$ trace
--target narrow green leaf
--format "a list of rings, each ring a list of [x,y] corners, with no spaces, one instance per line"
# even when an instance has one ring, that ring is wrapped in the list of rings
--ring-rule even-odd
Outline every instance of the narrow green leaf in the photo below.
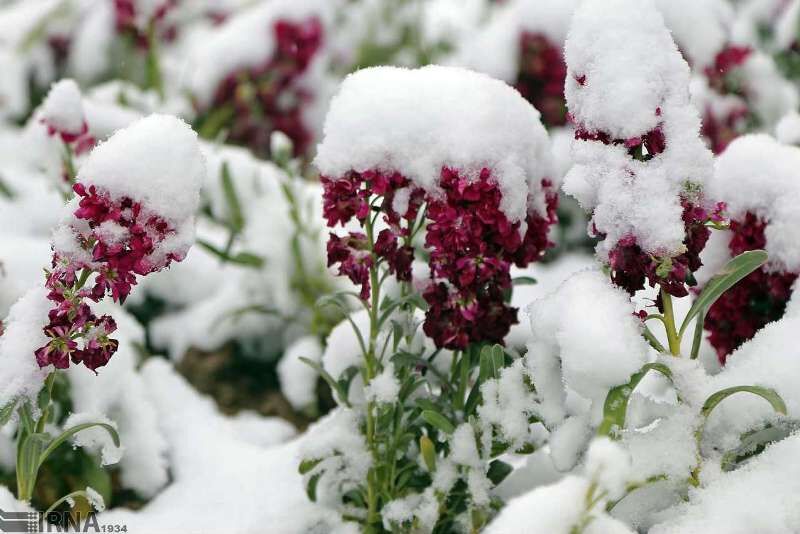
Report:
[[[451,434],[455,431],[455,427],[452,422],[443,415],[438,412],[431,410],[423,410],[421,417],[428,423],[446,434]]]
[[[499,378],[501,371],[505,366],[505,353],[503,348],[500,344],[496,344],[491,347],[493,378]]]
[[[502,482],[513,470],[512,466],[500,460],[493,460],[490,464],[487,474],[487,476],[492,483],[496,486]]]
[[[308,482],[306,486],[306,492],[308,497],[311,502],[316,502],[316,491],[318,483],[322,473],[317,473],[309,478]]]
[[[723,471],[731,471],[735,469],[744,461],[760,453],[765,449],[767,445],[777,442],[787,437],[800,429],[800,422],[783,420],[774,425],[770,425],[762,429],[746,433],[742,437],[738,447],[725,453],[721,460],[721,467]]]
[[[668,353],[667,349],[661,344],[652,332],[647,325],[643,325],[643,330],[642,335],[654,349],[660,353]]]
[[[768,259],[767,253],[762,250],[745,251],[728,262],[719,273],[710,279],[701,293],[692,305],[679,330],[679,335],[682,335],[690,323],[699,313],[707,311],[720,296],[742,279],[763,265]]]
[[[232,231],[237,234],[243,230],[245,223],[240,201],[233,181],[227,161],[222,163],[220,178],[224,196],[227,205],[229,218],[228,223]]]
[[[659,363],[650,363],[643,366],[640,371],[632,375],[629,382],[611,389],[607,395],[604,405],[603,419],[597,431],[598,435],[603,435],[615,438],[615,432],[624,428],[628,404],[630,397],[644,376],[651,370],[659,372],[671,380],[672,378],[671,371],[666,365]]]
[[[201,239],[197,239],[196,243],[201,247],[215,256],[224,262],[255,268],[261,268],[265,263],[264,258],[254,253],[244,251],[233,255],[217,247],[208,241]]]
[[[98,422],[89,422],[80,424],[65,430],[48,444],[46,449],[43,450],[39,459],[39,465],[43,464],[52,452],[58,448],[65,441],[81,431],[94,427],[98,427],[104,429],[111,437],[115,447],[120,447],[121,443],[116,429],[109,424]]]
[[[734,394],[742,392],[752,393],[761,397],[769,403],[775,411],[786,416],[787,410],[786,405],[781,397],[774,389],[758,386],[736,386],[721,390],[711,395],[705,402],[701,412],[706,419],[714,409],[717,406],[725,399]]]
[[[19,398],[15,398],[10,401],[4,406],[0,410],[0,428],[6,424],[7,424],[13,414]]]
[[[318,363],[305,357],[299,357],[300,360],[311,367],[318,372],[323,379],[337,396],[341,403],[349,407],[350,405],[347,396],[347,392],[342,389],[340,384]]]
[[[230,257],[229,262],[240,265],[259,269],[263,267],[265,263],[265,259],[261,256],[250,252],[242,251]]]
[[[512,284],[516,286],[529,285],[534,285],[538,283],[538,282],[535,278],[527,276],[520,276],[512,279]]]
[[[298,466],[298,470],[299,474],[303,475],[309,472],[320,463],[321,463],[322,459],[303,459]]]

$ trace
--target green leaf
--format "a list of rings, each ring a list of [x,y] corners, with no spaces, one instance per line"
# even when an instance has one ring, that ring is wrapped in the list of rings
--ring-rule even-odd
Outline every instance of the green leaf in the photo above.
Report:
[[[263,267],[265,263],[265,259],[263,257],[251,252],[242,251],[229,258],[229,262],[236,264],[259,269]]]
[[[116,429],[109,424],[100,422],[90,422],[80,424],[63,431],[60,435],[55,438],[48,444],[46,449],[41,454],[39,461],[39,465],[43,464],[52,452],[65,441],[76,434],[84,430],[94,427],[98,427],[104,429],[111,437],[115,447],[120,447],[120,439]]]
[[[498,344],[494,344],[491,349],[493,372],[493,378],[499,378],[502,370],[505,366],[505,355],[504,348]]]
[[[487,476],[492,483],[496,486],[506,478],[513,470],[512,466],[500,460],[493,460],[490,464],[487,474]]]
[[[236,234],[240,233],[245,226],[245,222],[240,201],[233,181],[227,161],[222,163],[220,178],[224,196],[227,205],[229,218],[228,223],[231,230]]]
[[[679,333],[681,337],[691,321],[699,314],[708,310],[720,296],[742,279],[763,265],[768,259],[767,253],[762,250],[754,250],[745,252],[729,261],[720,272],[710,279],[691,307],[679,329]]]
[[[516,286],[529,285],[534,285],[538,283],[538,282],[535,278],[527,276],[520,276],[512,279],[512,284]]]
[[[41,463],[40,458],[50,439],[50,435],[46,433],[33,433],[23,437],[18,447],[16,469],[18,486],[25,495],[18,497],[23,500],[29,500],[35,485]]]
[[[423,434],[420,438],[419,441],[420,450],[425,464],[429,472],[432,473],[436,470],[436,452],[434,443],[428,436]]]
[[[615,430],[620,430],[624,428],[628,404],[631,395],[642,379],[651,370],[659,372],[671,380],[672,376],[670,369],[665,365],[661,363],[650,363],[643,366],[640,371],[632,375],[629,383],[612,388],[607,395],[604,405],[603,419],[597,431],[598,435],[603,435],[615,438]]]
[[[204,249],[220,259],[224,262],[259,269],[263,267],[265,263],[265,258],[254,253],[244,251],[233,255],[226,251],[218,248],[211,243],[202,239],[197,239],[196,243]]]
[[[667,349],[661,344],[652,332],[647,325],[643,325],[643,330],[642,335],[654,349],[660,353],[668,353]]]
[[[452,422],[443,415],[438,412],[431,410],[423,410],[421,415],[424,420],[431,425],[446,434],[451,434],[455,431],[455,427]]]
[[[319,373],[319,374],[337,396],[339,400],[339,402],[349,407],[350,405],[347,396],[347,391],[343,390],[341,386],[319,363],[304,357],[299,357],[300,360],[311,367]]]
[[[723,471],[731,471],[735,469],[744,461],[762,452],[769,444],[777,442],[787,437],[800,429],[800,423],[797,421],[789,421],[783,420],[759,430],[749,432],[743,435],[740,441],[740,445],[734,449],[725,453],[721,460],[721,467]]]
[[[717,406],[725,399],[734,394],[742,392],[752,393],[761,397],[769,403],[775,411],[786,416],[787,410],[786,405],[781,397],[774,389],[758,386],[736,386],[721,390],[708,397],[704,404],[701,413],[706,419],[714,409]]]
[[[13,414],[19,398],[15,398],[10,401],[4,406],[0,410],[0,428],[6,424],[7,424]]]
[[[299,474],[303,475],[309,472],[320,463],[321,463],[322,459],[303,459],[298,466],[298,470]]]
[[[316,502],[316,491],[318,483],[322,473],[317,473],[309,478],[308,482],[306,486],[306,492],[308,497],[312,502]]]

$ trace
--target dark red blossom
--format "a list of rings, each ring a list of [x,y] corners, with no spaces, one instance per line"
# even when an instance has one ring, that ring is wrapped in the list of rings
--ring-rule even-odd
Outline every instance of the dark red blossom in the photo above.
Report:
[[[177,27],[173,24],[163,24],[167,14],[178,5],[177,0],[163,0],[155,9],[147,21],[137,21],[140,15],[137,11],[137,0],[114,0],[114,14],[116,31],[121,34],[130,36],[135,44],[139,49],[146,50],[150,45],[148,33],[150,26],[154,26],[155,35],[161,40],[165,42],[173,41],[177,35]],[[141,22],[146,23],[145,27],[141,27]]]
[[[220,82],[209,108],[200,110],[208,121],[219,122],[220,116],[225,118],[223,126],[228,129],[228,139],[234,143],[246,146],[260,156],[268,157],[270,152],[270,136],[275,131],[281,131],[292,140],[296,156],[305,153],[313,137],[303,118],[303,110],[313,98],[310,89],[298,83],[322,45],[323,27],[319,19],[313,17],[301,22],[278,21],[270,28],[264,28],[265,32],[271,31],[276,44],[273,53],[258,66],[232,71]]]
[[[477,177],[470,177],[458,170],[445,167],[441,171],[438,193],[429,197],[400,173],[375,171],[351,172],[338,179],[323,177],[323,213],[330,226],[345,225],[355,217],[364,225],[371,212],[370,203],[381,212],[383,220],[389,226],[380,231],[371,245],[362,233],[351,233],[343,237],[331,233],[328,243],[328,266],[339,265],[339,272],[361,286],[361,298],[368,300],[370,287],[369,271],[376,261],[385,261],[389,271],[402,281],[410,281],[415,249],[407,243],[424,202],[426,209],[427,222],[425,247],[430,253],[431,283],[423,295],[429,306],[423,328],[439,347],[462,349],[472,342],[501,342],[516,319],[516,310],[505,303],[506,292],[511,287],[510,268],[512,263],[522,267],[540,258],[546,249],[552,245],[547,236],[549,226],[556,223],[557,194],[550,180],[542,180],[545,214],[531,212],[525,221],[511,222],[501,209],[502,193],[490,170],[484,168]]]
[[[58,368],[67,368],[70,362],[82,364],[93,370],[105,365],[117,349],[119,343],[108,336],[116,330],[116,324],[110,316],[95,317],[86,301],[99,301],[107,294],[120,303],[124,302],[137,280],[137,276],[144,276],[168,266],[172,261],[180,261],[182,253],[174,251],[161,251],[156,255],[157,248],[175,232],[168,223],[157,215],[150,213],[139,203],[129,198],[114,199],[106,192],[95,187],[78,183],[72,188],[78,197],[78,205],[73,214],[76,220],[85,221],[85,225],[74,225],[69,228],[82,252],[54,250],[51,269],[47,275],[48,297],[53,303],[44,332],[49,339],[48,343],[34,352],[40,368],[51,364]]]
[[[366,235],[356,232],[352,232],[342,238],[330,232],[327,246],[328,268],[338,263],[339,267],[338,274],[347,276],[353,283],[361,286],[360,297],[365,300],[369,299],[370,291],[370,268],[373,264],[370,248]]]
[[[541,113],[543,123],[548,126],[563,126],[566,121],[566,104],[564,94],[564,85],[567,69],[560,46],[554,45],[544,34],[523,32],[519,39],[520,61],[518,77],[514,85],[521,95],[532,104]]]
[[[670,295],[681,297],[688,295],[688,286],[694,286],[695,282],[691,274],[702,266],[700,255],[711,233],[705,223],[709,221],[719,222],[724,205],[718,203],[714,210],[709,211],[684,198],[680,200],[683,208],[682,215],[685,233],[683,244],[685,248],[681,254],[667,258],[657,258],[644,251],[638,244],[635,237],[631,235],[623,237],[609,253],[609,261],[612,282],[632,295],[645,287],[646,280],[652,288],[657,284]]]
[[[754,336],[759,330],[769,323],[780,319],[792,294],[792,287],[799,273],[774,271],[762,267],[747,276],[722,295],[710,308],[705,319],[704,327],[709,333],[708,340],[716,350],[720,363],[725,364],[728,355]],[[768,223],[749,211],[742,220],[732,220],[730,226],[732,234],[728,247],[733,257],[746,251],[762,249],[766,246],[765,230]]]
[[[663,127],[660,122],[655,128],[647,132],[642,136],[625,139],[620,139],[614,138],[606,132],[589,130],[582,125],[576,125],[574,136],[576,140],[591,141],[597,141],[607,145],[620,145],[625,147],[631,157],[640,160],[648,160],[657,155],[662,153],[666,148],[666,138],[663,132]],[[656,109],[656,116],[660,115],[660,109]]]
[[[704,111],[701,132],[708,142],[712,150],[716,155],[722,153],[731,141],[751,128],[755,118],[748,103],[748,93],[736,73],[737,69],[743,65],[752,53],[752,49],[745,46],[729,45],[717,54],[713,65],[705,68],[704,73],[711,88],[720,95],[734,95],[741,98],[741,102],[734,106],[725,106],[720,110],[708,104]]]

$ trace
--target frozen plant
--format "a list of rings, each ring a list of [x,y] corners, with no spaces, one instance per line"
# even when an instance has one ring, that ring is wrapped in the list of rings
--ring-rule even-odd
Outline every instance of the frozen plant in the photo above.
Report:
[[[548,443],[555,468],[568,472],[582,460],[592,465],[591,453],[583,456],[592,433],[617,441],[632,455],[630,482],[605,506],[608,511],[641,487],[665,482],[682,495],[716,470],[730,470],[742,453],[758,454],[767,443],[786,437],[788,430],[758,435],[749,412],[738,415],[746,422],[743,431],[722,444],[724,455],[707,445],[715,436],[707,436],[706,427],[717,407],[734,394],[747,393],[762,398],[778,416],[776,426],[786,425],[787,404],[769,381],[733,375],[712,382],[697,360],[705,318],[720,296],[767,262],[766,245],[774,266],[788,267],[796,248],[784,217],[793,213],[794,196],[787,197],[785,205],[773,195],[787,187],[764,188],[757,196],[752,180],[764,181],[739,153],[731,164],[721,157],[711,189],[711,156],[698,137],[699,119],[688,98],[688,70],[652,1],[612,0],[600,3],[586,1],[577,9],[567,42],[567,95],[570,113],[576,124],[574,151],[576,163],[567,176],[564,188],[592,212],[591,230],[602,237],[597,256],[607,265],[613,287],[599,271],[576,274],[554,294],[530,305],[533,335],[523,362],[531,372],[535,390],[533,411],[549,430]],[[679,323],[672,299],[687,297],[701,264],[699,256],[713,230],[724,227],[723,204],[705,201],[706,192],[732,202],[733,220],[740,220],[749,209],[778,223],[767,234],[775,240],[756,239],[734,259],[723,258]],[[658,287],[657,313],[637,312],[628,296],[644,288],[645,282]],[[773,149],[770,170],[774,184],[786,179],[780,171],[795,154]],[[660,321],[669,345],[664,348],[645,322]],[[690,354],[682,353],[682,340],[694,323]],[[598,312],[590,320],[575,318],[574,309]],[[763,154],[767,141],[758,137],[753,153]],[[642,403],[631,418],[632,398]],[[668,386],[675,390],[670,396],[663,392]],[[715,182],[727,179],[725,187]]]
[[[596,249],[600,260],[608,264],[613,282],[632,294],[648,285],[661,288],[657,304],[668,323],[671,319],[671,296],[684,297],[695,282],[692,273],[701,268],[700,254],[710,234],[709,226],[721,225],[723,205],[708,201],[702,187],[712,172],[712,156],[699,137],[700,120],[688,97],[689,68],[680,55],[659,13],[650,5],[634,9],[622,0],[615,1],[610,7],[588,2],[576,12],[566,45],[568,72],[566,90],[570,116],[576,127],[573,148],[574,164],[565,178],[564,190],[575,197],[591,215],[590,233],[602,239]],[[622,86],[616,83],[622,76],[627,80]],[[671,349],[676,350],[675,339],[670,339]]]
[[[196,135],[185,123],[171,116],[152,115],[119,132],[93,150],[79,171],[74,188],[77,196],[68,203],[62,224],[53,232],[53,259],[44,286],[32,289],[10,309],[8,328],[0,339],[0,357],[3,361],[0,377],[3,423],[17,413],[17,497],[24,502],[31,500],[40,466],[59,445],[72,437],[76,444],[101,444],[104,464],[117,462],[121,451],[116,426],[106,418],[75,414],[66,420],[64,431],[54,437],[50,434],[54,420],[53,388],[59,369],[81,364],[94,371],[106,365],[117,349],[119,343],[111,337],[117,326],[111,315],[96,316],[90,305],[110,295],[114,301],[123,302],[139,278],[184,258],[194,239],[194,214],[198,206],[200,186],[205,170]]]
[[[330,443],[325,450],[307,449],[300,470],[306,477],[310,495],[339,509],[345,518],[361,522],[368,531],[480,529],[499,505],[491,490],[512,468],[496,458],[505,451],[533,452],[537,437],[529,431],[530,375],[499,346],[517,319],[517,310],[508,304],[512,287],[511,264],[523,267],[541,257],[549,246],[548,229],[555,221],[556,199],[547,136],[536,111],[512,88],[487,76],[455,68],[427,67],[416,70],[383,67],[362,70],[346,79],[332,103],[316,161],[324,188],[324,214],[332,230],[341,223],[346,233],[330,232],[327,261],[360,289],[326,299],[346,311],[343,300],[355,297],[364,309],[348,317],[353,333],[345,322],[331,332],[321,366],[312,360],[348,411],[347,424],[356,431],[363,454],[351,443]],[[351,432],[339,428],[343,417],[333,417],[331,432],[354,438]]]
[[[727,243],[727,251],[712,259],[717,264],[746,251],[764,249],[769,255],[769,262],[749,275],[718,299],[708,312],[704,325],[710,334],[709,340],[716,350],[721,363],[725,363],[726,357],[768,323],[780,319],[792,294],[792,288],[800,272],[800,243],[795,230],[800,222],[800,183],[797,179],[796,172],[800,159],[800,148],[782,145],[766,134],[744,136],[734,141],[716,161],[715,172],[709,188],[714,197],[725,201],[730,219],[730,230],[719,237]]]
[[[249,147],[257,156],[266,157],[270,155],[270,137],[273,131],[281,131],[292,140],[296,156],[305,154],[314,136],[313,123],[308,110],[323,88],[319,80],[325,43],[325,6],[316,1],[303,3],[281,0],[251,8],[224,22],[198,52],[190,87],[198,114],[198,131],[203,137],[214,138],[224,130],[227,138],[233,143]]]
[[[95,140],[88,130],[88,125],[84,114],[82,98],[80,89],[75,81],[70,79],[63,79],[53,84],[39,112],[39,121],[46,126],[48,135],[59,138],[63,147],[63,153],[62,160],[63,166],[62,177],[70,189],[75,182],[76,172],[75,157],[91,149],[95,145]]]

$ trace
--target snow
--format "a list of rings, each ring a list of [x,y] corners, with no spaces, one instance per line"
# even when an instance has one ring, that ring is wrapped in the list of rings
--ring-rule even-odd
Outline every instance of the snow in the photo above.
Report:
[[[139,511],[118,508],[104,513],[98,519],[104,523],[126,524],[130,532],[149,532],[155,524],[161,532],[177,532],[211,533],[219,531],[219,511],[236,509],[236,513],[226,517],[225,530],[233,532],[252,532],[261,530],[266,525],[286,525],[287,534],[301,533],[313,528],[334,532],[334,526],[340,524],[336,518],[308,502],[297,468],[299,457],[297,440],[282,444],[286,434],[278,433],[272,443],[252,444],[242,440],[232,430],[234,423],[220,414],[211,400],[200,396],[164,360],[153,358],[143,366],[142,373],[149,392],[158,410],[159,425],[168,442],[173,478],[171,484]],[[190,501],[192,514],[175,513],[184,509]]]
[[[555,484],[538,488],[524,495],[511,500],[486,530],[486,534],[520,534],[534,532],[553,534],[572,534],[584,515],[583,505],[591,482],[581,477],[570,475]],[[622,523],[611,518],[601,511],[602,506],[595,506],[590,516],[594,518],[582,532],[586,534],[633,534],[631,530]]]
[[[587,270],[571,276],[553,293],[530,304],[528,310],[533,337],[529,347],[529,358],[537,360],[540,368],[544,359],[560,360],[563,383],[577,394],[593,402],[593,420],[598,423],[604,400],[610,388],[629,382],[631,375],[639,370],[647,361],[649,347],[641,336],[639,320],[633,316],[634,306],[622,290],[613,286],[604,274],[596,270]],[[538,375],[534,367],[534,382],[538,388],[541,380],[544,387],[549,388],[545,381],[553,378]],[[592,314],[587,316],[577,310],[590,310]]]
[[[36,397],[50,369],[40,369],[34,355],[35,351],[49,342],[42,329],[48,322],[48,314],[51,304],[47,297],[48,291],[41,285],[31,289],[12,306],[4,323],[5,330],[0,340],[0,405],[4,406],[14,399],[21,398],[29,400],[35,406]]]
[[[706,382],[703,393],[706,397],[717,391],[730,387],[742,385],[756,385],[774,389],[786,403],[788,415],[795,416],[800,412],[800,395],[797,386],[800,375],[799,351],[793,340],[800,323],[800,317],[793,314],[766,326],[753,338],[730,355],[724,371]],[[728,450],[738,446],[740,434],[774,421],[779,417],[765,400],[753,394],[739,393],[726,399],[715,408],[705,426],[705,443]]]
[[[380,403],[391,403],[397,401],[400,389],[400,385],[395,375],[393,364],[390,362],[385,365],[383,370],[369,382],[365,388],[364,396],[367,401],[372,401]]]
[[[565,90],[569,110],[575,122],[589,132],[604,132],[613,139],[626,140],[641,137],[658,127],[662,129],[666,145],[665,150],[648,161],[633,160],[623,145],[605,145],[598,141],[576,140],[573,145],[573,166],[564,179],[564,191],[577,199],[585,211],[593,213],[592,221],[598,233],[606,234],[606,238],[598,245],[598,255],[603,260],[622,237],[632,235],[645,251],[660,257],[673,256],[682,251],[684,232],[679,195],[688,184],[702,185],[711,173],[712,156],[698,136],[700,121],[697,112],[689,100],[689,68],[682,58],[652,1],[614,0],[607,2],[584,2],[576,12],[565,48],[568,71]]]
[[[71,388],[71,398],[73,409],[79,412],[107,414],[115,423],[125,452],[119,463],[121,481],[124,487],[132,489],[142,496],[149,497],[153,496],[166,485],[169,479],[169,463],[167,457],[167,443],[159,427],[157,412],[143,379],[137,368],[140,362],[139,352],[136,345],[144,345],[144,331],[137,321],[117,305],[103,301],[95,305],[97,313],[105,313],[114,317],[118,327],[113,336],[119,341],[119,348],[107,365],[96,375],[84,366],[73,366],[66,372]]]
[[[608,493],[609,499],[618,499],[624,495],[629,476],[631,460],[627,452],[620,445],[605,437],[594,438],[591,443],[586,454],[585,470],[591,479],[596,481],[599,487]]]
[[[53,84],[40,110],[42,121],[57,131],[74,135],[80,134],[85,124],[80,88],[73,79],[63,79]]]
[[[800,113],[793,111],[784,116],[777,124],[775,130],[775,136],[782,144],[796,145],[800,145]]]
[[[800,526],[796,496],[800,493],[800,463],[796,462],[800,450],[800,436],[795,435],[768,447],[766,451],[740,469],[725,474],[701,489],[689,491],[689,503],[681,504],[663,513],[663,521],[649,530],[653,534],[671,534],[703,532],[723,532],[731,534],[744,534],[754,532],[776,533],[797,531]]]
[[[116,447],[110,434],[104,427],[93,426],[81,430],[73,435],[72,441],[75,446],[85,448],[92,452],[101,452],[101,465],[105,466],[118,463],[122,457],[125,449],[123,445]],[[70,429],[84,424],[97,423],[108,425],[117,430],[117,424],[101,414],[84,412],[70,414],[64,423],[64,429]]]
[[[95,490],[88,485],[85,489],[86,496],[90,504],[96,511],[101,512],[105,511],[106,505],[102,496]]]
[[[482,403],[478,408],[478,415],[484,425],[494,425],[499,435],[515,449],[532,440],[531,426],[528,422],[529,418],[533,414],[531,408],[534,404],[535,395],[529,391],[524,379],[530,376],[524,368],[522,360],[517,360],[512,366],[503,369],[499,378],[486,381],[481,385]]]
[[[278,366],[278,373],[281,385],[281,390],[295,410],[301,410],[310,406],[316,402],[316,388],[318,380],[318,372],[299,358],[303,357],[317,363],[321,360],[323,348],[317,337],[313,336],[304,336],[288,346]]]
[[[706,67],[713,66],[716,54],[722,50],[727,43],[729,34],[729,29],[734,14],[730,5],[723,0],[655,0],[656,6],[664,18],[667,27],[671,32],[676,43],[693,68],[701,73]]]
[[[485,75],[453,67],[429,66],[417,69],[382,67],[364,69],[348,76],[331,103],[315,163],[322,175],[338,178],[353,170],[360,172],[372,169],[396,170],[433,195],[437,194],[439,177],[442,167],[458,168],[475,178],[483,167],[490,169],[503,194],[501,209],[512,222],[524,219],[530,209],[545,214],[541,180],[546,177],[553,178],[547,135],[539,120],[539,113],[510,87]]]
[[[769,222],[765,229],[766,249],[769,255],[769,265],[774,269],[786,271],[800,271],[800,246],[797,242],[795,230],[800,224],[800,182],[797,178],[796,170],[800,164],[800,148],[782,145],[766,134],[752,134],[735,139],[716,161],[714,176],[709,185],[710,194],[726,202],[732,219],[742,220],[746,212],[751,212]]]
[[[355,488],[363,482],[372,464],[372,459],[360,429],[359,415],[352,410],[340,408],[329,415],[309,431],[300,448],[300,458],[321,461],[303,477],[308,480],[313,476],[320,476],[317,486],[318,501],[326,506],[335,508],[340,505],[342,495]]]

